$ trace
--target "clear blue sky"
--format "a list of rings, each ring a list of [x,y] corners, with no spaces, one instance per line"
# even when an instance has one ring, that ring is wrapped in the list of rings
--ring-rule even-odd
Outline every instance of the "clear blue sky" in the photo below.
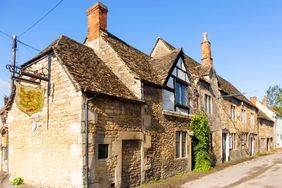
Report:
[[[212,47],[212,52],[217,73],[233,83],[240,91],[248,93],[247,97],[255,95],[261,99],[270,85],[282,85],[282,0],[244,0],[214,1],[206,0],[198,1],[176,0],[172,1],[160,0],[153,0],[134,1],[130,0],[112,1],[102,0],[101,2],[108,6],[108,30],[128,43],[146,53],[150,52],[158,36],[162,37],[176,47],[183,47],[185,52],[193,58],[200,62],[201,57],[200,44],[203,32],[208,32]],[[19,39],[39,49],[43,49],[62,34],[66,35],[80,42],[86,37],[87,27],[86,10],[97,1],[87,0],[82,1],[72,0],[64,0],[49,16]],[[10,34],[19,34],[32,24],[56,4],[58,0],[39,1],[33,0],[24,1],[20,0],[0,1],[0,30]],[[0,98],[9,93],[8,85],[10,74],[4,67],[11,59],[11,41],[0,33]],[[18,66],[34,56],[38,53],[19,44],[17,58]]]

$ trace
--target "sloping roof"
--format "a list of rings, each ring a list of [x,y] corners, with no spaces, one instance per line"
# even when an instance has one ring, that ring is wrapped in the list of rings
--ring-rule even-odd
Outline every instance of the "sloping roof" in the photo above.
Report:
[[[256,108],[256,106],[249,101],[236,87],[226,80],[220,76],[218,74],[218,79],[219,89],[223,91],[225,93],[230,94],[228,95],[237,94],[242,94],[239,96],[232,96],[238,100],[242,101],[251,106]]]
[[[162,38],[160,37],[159,36],[157,40],[154,45],[154,46],[151,51],[150,54],[151,56],[156,47],[159,41],[162,41],[166,47],[170,50],[172,50],[177,49]]]
[[[263,119],[271,122],[275,122],[269,118],[266,114],[259,110],[258,112],[258,116],[256,116],[260,119]]]
[[[184,54],[184,60],[188,67],[188,71],[193,74],[197,76],[201,76],[206,74],[210,72],[211,68],[212,67],[207,66],[203,66],[195,60],[190,57],[186,54]],[[222,91],[228,94],[237,94],[241,93],[235,86],[220,76],[218,74],[218,79],[219,87]],[[240,96],[234,96],[236,99],[244,102],[247,104],[256,108],[244,95]],[[173,46],[166,41],[162,39],[159,39],[166,43],[166,45],[171,46],[172,49],[176,49]]]
[[[86,91],[105,94],[109,95],[133,100],[138,100],[135,96],[118,78],[95,53],[94,50],[67,37],[63,35],[58,39],[41,52],[34,58],[26,63],[25,62],[25,66],[27,65],[41,56],[53,50],[60,61],[66,68],[73,78],[78,84],[81,90]]]
[[[121,59],[125,62],[128,67],[138,78],[151,83],[159,85],[159,81],[158,77],[152,67],[150,66],[149,61],[151,57],[131,46],[115,36],[108,32],[106,34],[102,35],[102,36],[114,50]]]
[[[151,66],[156,70],[158,75],[161,82],[161,84],[165,84],[164,83],[172,67],[176,60],[176,59],[182,51],[182,49],[181,48],[173,50],[169,53],[159,57],[151,59],[150,62]]]

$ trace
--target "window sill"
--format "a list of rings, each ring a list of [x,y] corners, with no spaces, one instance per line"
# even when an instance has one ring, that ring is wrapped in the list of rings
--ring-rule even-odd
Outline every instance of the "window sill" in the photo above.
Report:
[[[182,114],[179,112],[173,111],[163,110],[162,114],[164,115],[177,117],[184,118],[189,118],[193,115],[189,114]]]

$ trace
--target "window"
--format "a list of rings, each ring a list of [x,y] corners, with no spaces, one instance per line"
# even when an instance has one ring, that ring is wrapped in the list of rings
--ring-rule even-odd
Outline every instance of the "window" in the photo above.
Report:
[[[108,157],[108,148],[109,144],[98,144],[98,159],[107,159]]]
[[[183,158],[186,157],[186,132],[182,132],[182,156]]]
[[[241,121],[242,123],[246,123],[246,111],[247,110],[243,109],[241,111]]]
[[[179,158],[180,156],[180,133],[178,130],[176,133],[176,158]]]
[[[242,133],[241,143],[242,147],[242,149],[246,149],[247,147],[247,133]]]
[[[236,139],[235,141],[236,137],[236,133],[230,133],[229,136],[229,149],[232,149],[230,150],[235,149],[236,149],[235,147],[236,145],[236,141],[235,143]]]
[[[187,89],[189,85],[190,81],[189,81],[184,60],[181,58],[179,58],[173,68],[173,70],[167,79],[165,89],[163,89],[163,110],[166,110],[178,112],[181,114],[185,114],[186,115],[190,113],[190,111],[188,101],[189,99],[186,97],[188,96]]]
[[[185,158],[187,155],[187,133],[185,132],[177,131],[176,134],[176,158]]]
[[[236,119],[236,106],[232,105],[231,106],[231,118],[234,122]]]
[[[251,125],[255,125],[255,122],[254,113],[251,113],[250,119],[250,123]]]
[[[204,100],[204,110],[206,113],[210,113],[211,115],[212,111],[212,101],[211,96],[210,96],[206,94],[205,93]]]
[[[182,105],[183,106],[187,106],[186,99],[186,91],[187,85],[178,81],[176,81],[176,85],[175,94],[176,98],[175,101],[176,99],[176,104]]]

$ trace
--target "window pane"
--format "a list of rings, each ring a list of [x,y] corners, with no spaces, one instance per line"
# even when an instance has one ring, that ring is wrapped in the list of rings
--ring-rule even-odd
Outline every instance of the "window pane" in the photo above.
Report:
[[[176,96],[176,103],[179,104],[180,104],[180,93],[181,87],[180,83],[176,82],[175,94]]]
[[[182,83],[181,90],[181,103],[182,105],[186,105],[187,104],[186,101],[186,86],[183,84]]]
[[[184,132],[182,132],[182,157],[186,157],[186,133]]]
[[[107,159],[108,157],[108,144],[99,144],[98,147],[98,159]]]
[[[207,112],[207,95],[205,95],[204,98],[204,111]]]
[[[176,158],[179,158],[180,156],[180,133],[178,130],[176,133]]]

